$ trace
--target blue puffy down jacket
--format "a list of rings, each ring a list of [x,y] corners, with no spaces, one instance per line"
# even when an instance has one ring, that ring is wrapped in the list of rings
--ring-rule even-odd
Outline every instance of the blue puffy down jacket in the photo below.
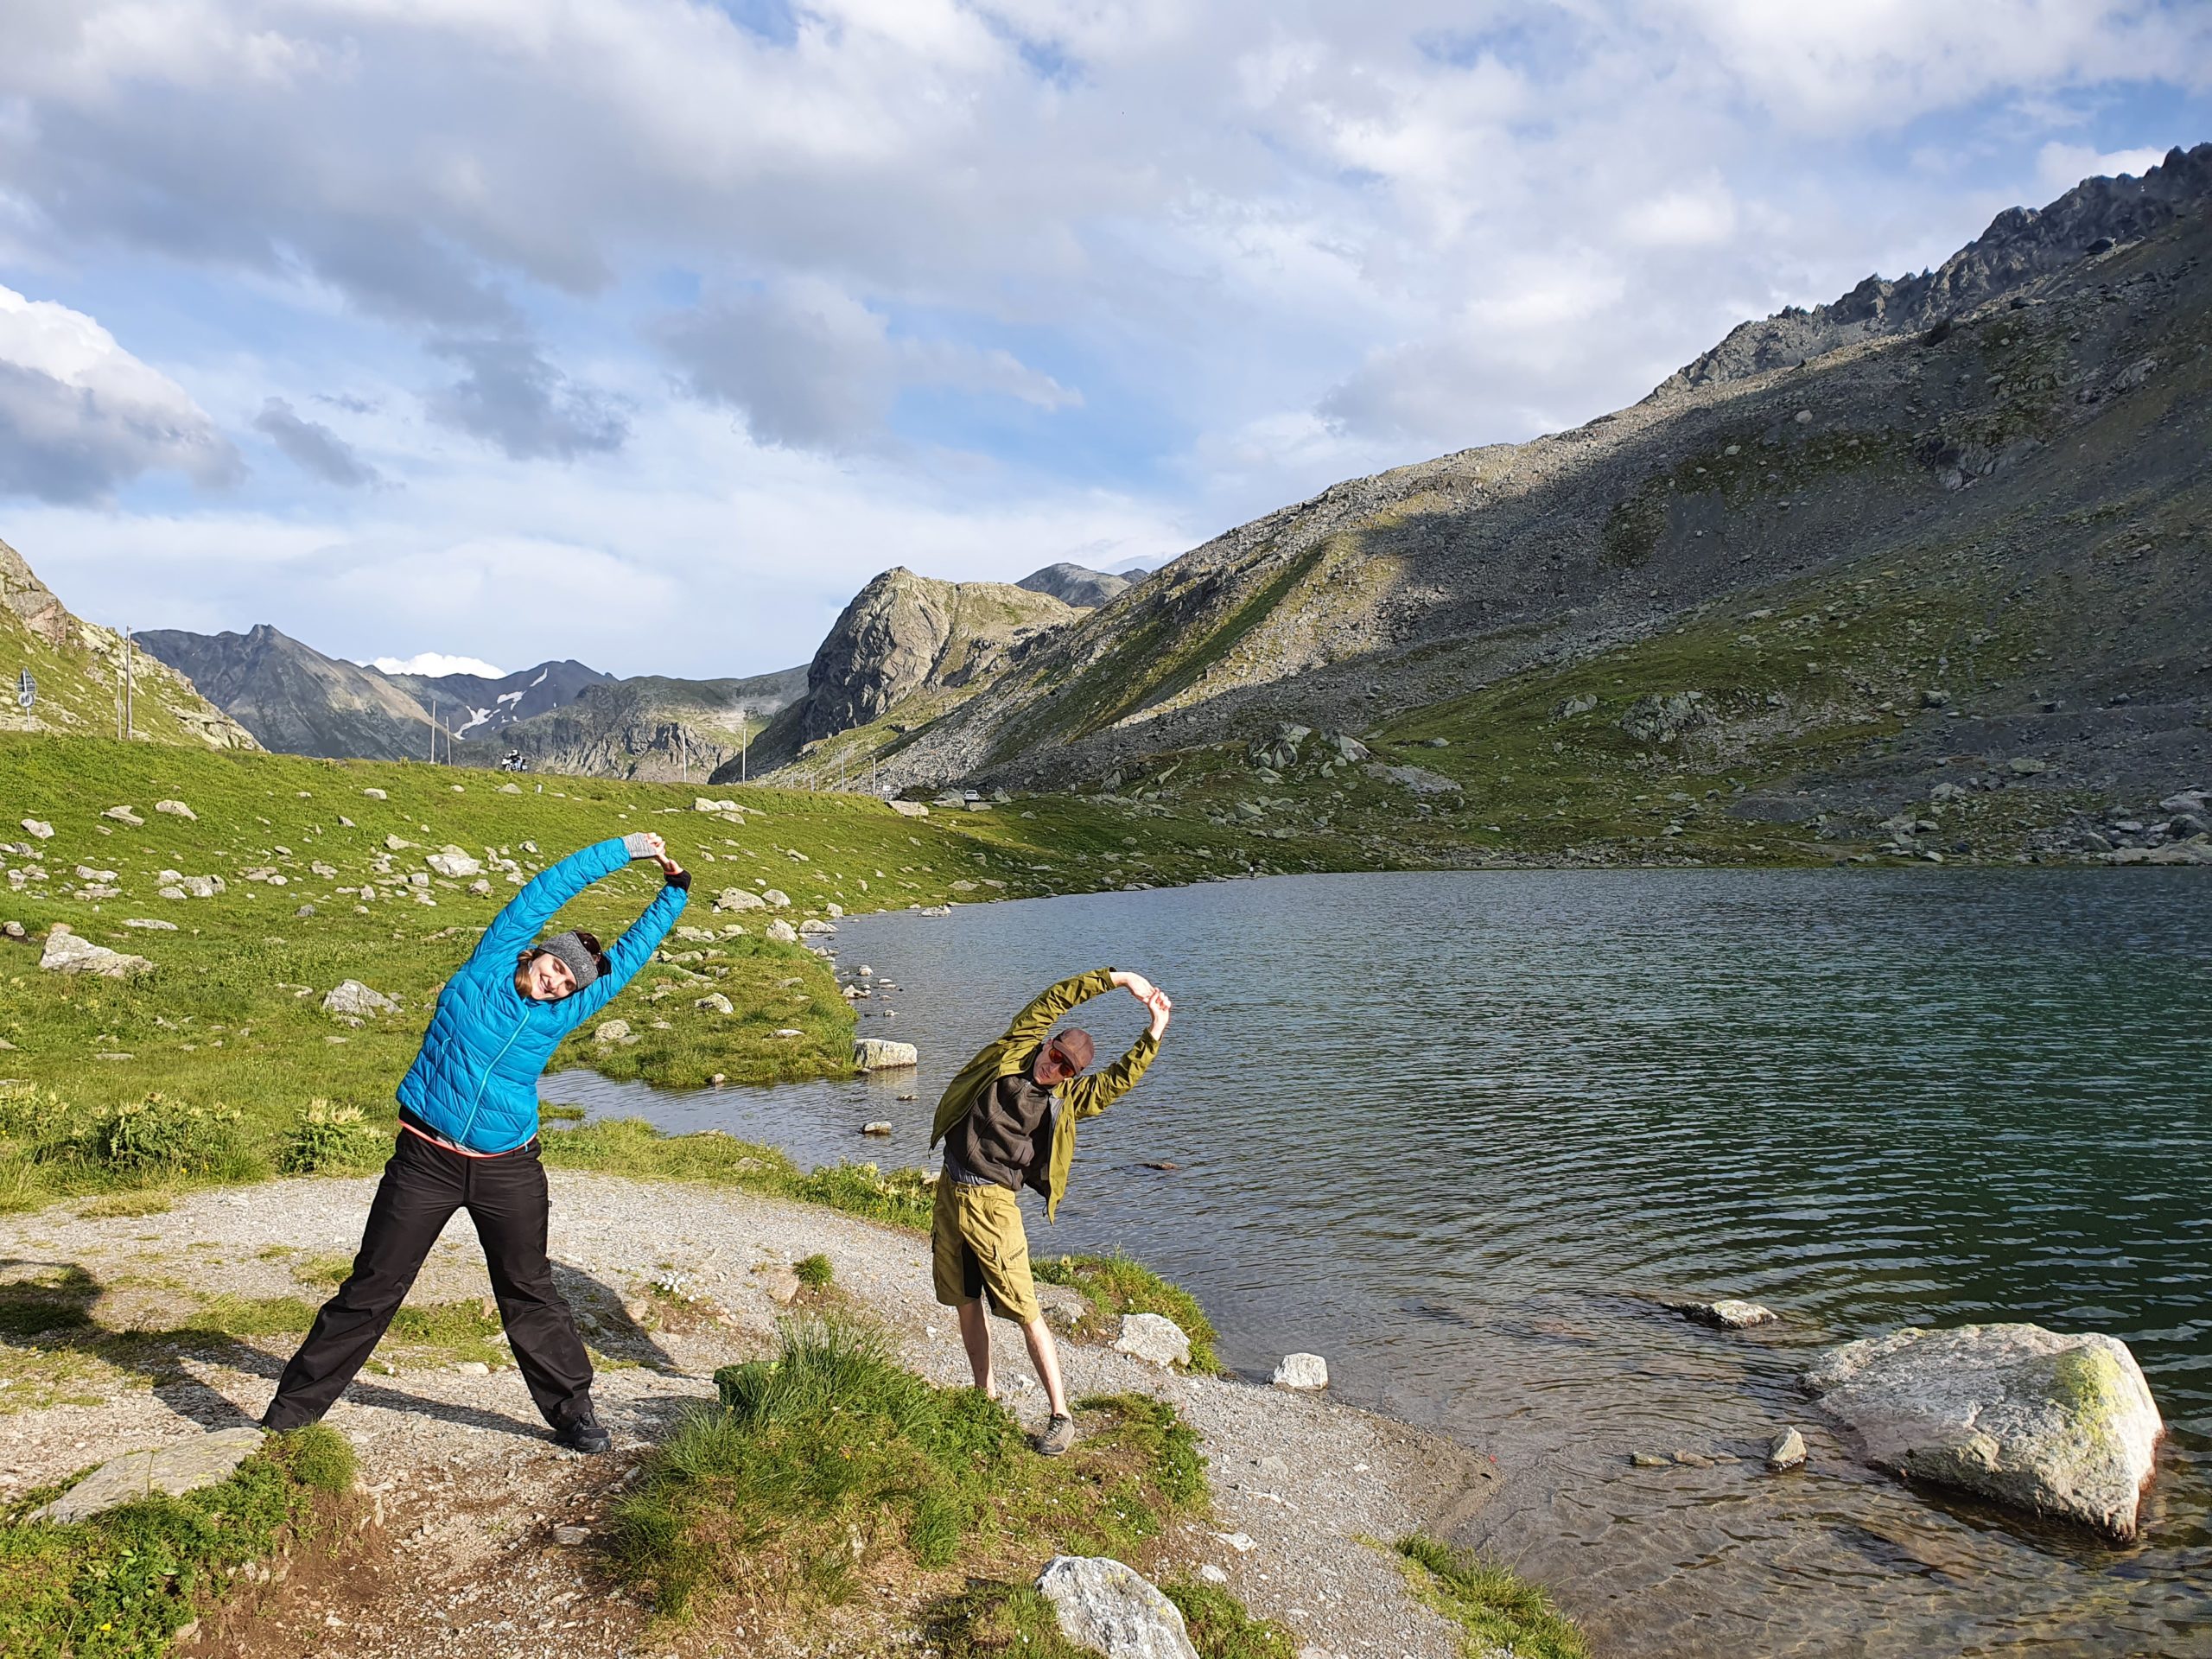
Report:
[[[610,969],[585,988],[556,1002],[526,999],[513,984],[518,954],[535,942],[543,925],[588,886],[626,867],[631,856],[619,836],[581,849],[534,877],[493,920],[467,963],[448,980],[440,996],[419,1054],[396,1092],[399,1102],[432,1130],[461,1146],[482,1153],[504,1153],[525,1144],[538,1131],[537,1079],[560,1042],[607,1003],[649,959],[686,905],[685,891],[668,886],[607,952]]]

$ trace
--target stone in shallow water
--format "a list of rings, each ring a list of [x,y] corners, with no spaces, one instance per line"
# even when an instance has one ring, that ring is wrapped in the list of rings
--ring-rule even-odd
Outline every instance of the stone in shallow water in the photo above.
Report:
[[[78,1522],[157,1491],[178,1496],[226,1479],[262,1443],[264,1433],[257,1427],[241,1427],[214,1432],[156,1450],[130,1452],[103,1465],[60,1496],[35,1512],[32,1518],[62,1523]]]
[[[1867,1460],[1880,1468],[2034,1512],[2080,1522],[2122,1541],[2136,1535],[2140,1492],[2151,1476],[2163,1421],[2139,1367],[2124,1342],[2101,1333],[2068,1335],[2021,1322],[1934,1330],[1915,1327],[1832,1350],[1805,1375],[1805,1385],[1861,1440]]]
[[[1793,1427],[1775,1436],[1770,1445],[1766,1458],[1767,1467],[1778,1472],[1802,1466],[1807,1460],[1808,1453],[1806,1445],[1800,1431]]]
[[[1062,1634],[1074,1645],[1096,1651],[1109,1659],[1198,1659],[1181,1613],[1166,1596],[1128,1566],[1111,1558],[1056,1557],[1038,1578],[1036,1588],[1054,1605]]]
[[[859,1070],[868,1071],[914,1067],[918,1062],[918,1049],[914,1044],[869,1038],[855,1039],[853,1049],[853,1063]]]

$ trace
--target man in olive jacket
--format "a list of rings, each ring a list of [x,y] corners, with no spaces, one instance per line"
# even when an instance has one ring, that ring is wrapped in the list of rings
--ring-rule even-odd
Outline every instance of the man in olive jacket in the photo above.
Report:
[[[1038,1449],[1051,1457],[1070,1449],[1075,1434],[1052,1338],[1037,1302],[1017,1192],[1026,1184],[1044,1194],[1051,1220],[1065,1190],[1075,1147],[1077,1120],[1100,1114],[1138,1082],[1155,1055],[1173,1010],[1169,998],[1141,975],[1103,968],[1054,984],[1020,1011],[1002,1037],[980,1052],[957,1076],[940,1100],[930,1142],[946,1145],[931,1225],[936,1299],[955,1309],[977,1389],[996,1398],[984,1296],[1000,1316],[1020,1323],[1052,1412]],[[1122,1058],[1097,1075],[1082,1075],[1095,1054],[1091,1038],[1079,1028],[1051,1029],[1071,1007],[1117,987],[1131,991],[1151,1012],[1150,1027]]]

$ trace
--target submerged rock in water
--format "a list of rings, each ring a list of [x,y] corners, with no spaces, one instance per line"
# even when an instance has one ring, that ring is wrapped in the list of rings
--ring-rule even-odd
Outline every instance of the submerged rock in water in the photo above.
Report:
[[[2077,1521],[2123,1541],[2136,1535],[2140,1492],[2151,1476],[2163,1421],[2139,1365],[2124,1342],[2100,1333],[2067,1335],[2022,1322],[1936,1330],[1915,1327],[1832,1350],[1805,1375],[1804,1382],[1828,1410],[1859,1435],[1868,1460],[1878,1467],[2044,1515]]]
[[[1807,1446],[1800,1431],[1793,1427],[1775,1436],[1770,1445],[1765,1461],[1770,1471],[1783,1471],[1803,1466],[1808,1458]]]
[[[859,1069],[866,1071],[913,1067],[918,1064],[918,1048],[913,1044],[870,1038],[855,1039],[853,1048],[853,1064]]]
[[[1124,1563],[1112,1558],[1056,1557],[1041,1573],[1035,1586],[1054,1607],[1062,1635],[1075,1646],[1104,1655],[1106,1659],[1198,1659],[1180,1611],[1163,1592]]]
[[[1745,1329],[1777,1321],[1779,1316],[1760,1304],[1737,1299],[1723,1299],[1708,1302],[1692,1300],[1667,1300],[1662,1304],[1668,1308],[1704,1324],[1727,1330]]]

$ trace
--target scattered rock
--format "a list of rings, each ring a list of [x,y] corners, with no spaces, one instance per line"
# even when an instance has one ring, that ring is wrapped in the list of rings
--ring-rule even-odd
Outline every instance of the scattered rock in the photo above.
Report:
[[[2047,763],[2042,760],[2026,757],[2014,757],[2007,762],[2008,768],[2014,775],[2029,776],[2042,773],[2048,769]]]
[[[716,991],[696,1000],[694,1004],[696,1008],[723,1014],[731,1014],[734,1011],[734,1006],[727,995]]]
[[[1592,711],[1598,707],[1599,700],[1594,694],[1576,694],[1567,698],[1554,706],[1552,715],[1554,719],[1573,718]]]
[[[1649,745],[1663,745],[1710,723],[1713,717],[1704,693],[1696,690],[1666,695],[1644,695],[1634,699],[1618,723],[1621,730],[1634,741]]]
[[[294,914],[296,918],[305,918],[313,917],[317,913],[315,906],[311,903],[302,905],[296,908]]]
[[[1171,1319],[1155,1313],[1142,1313],[1122,1315],[1114,1349],[1163,1367],[1190,1363],[1189,1337]]]
[[[888,1121],[877,1120],[864,1123],[860,1133],[871,1136],[889,1136],[893,1131],[893,1124]]]
[[[799,924],[797,930],[799,934],[811,936],[832,935],[837,932],[836,927],[829,921],[815,918],[808,918]]]
[[[887,804],[891,810],[900,816],[913,818],[926,818],[929,815],[929,807],[924,803],[892,798]]]
[[[763,890],[760,896],[768,907],[779,910],[791,907],[791,901],[787,894],[779,889],[770,888]]]
[[[216,1431],[156,1450],[131,1452],[105,1464],[72,1488],[33,1513],[30,1518],[61,1523],[75,1522],[158,1491],[177,1496],[227,1479],[261,1444],[264,1433],[257,1427],[240,1427]]]
[[[456,1363],[453,1368],[457,1374],[468,1376],[487,1376],[491,1374],[489,1363],[482,1361],[464,1361]]]
[[[116,805],[105,810],[100,816],[133,827],[142,827],[145,819],[127,805]]]
[[[381,788],[366,787],[361,791],[365,798],[377,800],[384,800],[388,798],[386,791]]]
[[[731,887],[721,890],[715,898],[712,907],[718,912],[735,912],[766,908],[765,901],[757,894],[743,887]]]
[[[187,804],[180,800],[165,799],[156,801],[154,807],[156,812],[181,818],[189,821],[196,821],[196,815]]]
[[[1671,1466],[1671,1459],[1659,1455],[1639,1452],[1630,1454],[1630,1463],[1634,1468],[1654,1469]]]
[[[798,944],[799,935],[791,924],[779,918],[769,922],[764,931],[764,937],[772,942],[788,944]]]
[[[743,810],[735,800],[726,798],[719,799],[702,797],[694,798],[693,810],[699,812],[740,813]]]
[[[1274,1370],[1271,1380],[1274,1387],[1294,1390],[1318,1390],[1328,1387],[1329,1378],[1325,1359],[1320,1355],[1305,1352],[1287,1354]]]
[[[1033,1285],[1034,1293],[1042,1314],[1051,1324],[1063,1330],[1073,1330],[1089,1316],[1091,1304],[1083,1293],[1072,1287],[1053,1284],[1039,1281]]]
[[[1093,1650],[1109,1659],[1198,1659],[1180,1612],[1167,1597],[1128,1565],[1114,1559],[1058,1556],[1049,1564],[1038,1579],[1035,1587],[1054,1605],[1061,1634],[1076,1648]]]
[[[594,1033],[594,1041],[602,1045],[631,1043],[638,1040],[633,1035],[630,1023],[625,1019],[614,1019],[602,1022],[595,1027]]]
[[[0,925],[0,932],[11,939],[22,940],[27,937],[27,931],[21,922],[11,919]]]
[[[1715,1466],[1715,1460],[1705,1455],[1684,1450],[1678,1450],[1673,1454],[1672,1462],[1677,1465],[1704,1468],[1710,1468]]]
[[[150,918],[126,918],[123,924],[125,927],[145,930],[174,931],[178,931],[176,924],[164,920]]]
[[[563,1525],[554,1528],[553,1537],[556,1543],[563,1546],[580,1546],[589,1541],[590,1533],[587,1528],[570,1525]]]
[[[453,879],[466,879],[479,876],[482,868],[480,861],[460,848],[448,845],[438,852],[427,855],[425,863],[437,874]]]
[[[853,1064],[863,1071],[913,1067],[918,1064],[918,1053],[915,1044],[873,1038],[861,1038],[855,1040],[853,1046]]]
[[[771,1301],[779,1306],[787,1306],[797,1298],[802,1288],[802,1283],[795,1271],[789,1267],[777,1266],[766,1270],[760,1274],[763,1288]]]
[[[35,838],[42,840],[53,838],[54,832],[51,823],[25,817],[21,822],[21,827]]]
[[[61,924],[55,924],[46,938],[39,964],[42,970],[68,974],[88,974],[101,977],[127,979],[152,970],[153,963],[142,957],[121,953],[84,938]]]
[[[1793,1426],[1774,1437],[1766,1453],[1766,1465],[1771,1471],[1784,1471],[1802,1466],[1807,1462],[1808,1453],[1806,1444],[1799,1430]]]
[[[1722,1329],[1738,1330],[1778,1321],[1778,1316],[1770,1309],[1753,1302],[1732,1298],[1712,1301],[1668,1300],[1662,1305],[1693,1319]]]
[[[1421,767],[1374,763],[1362,768],[1367,774],[1378,779],[1404,787],[1417,794],[1460,793],[1462,787],[1458,782]]]
[[[1805,1385],[1861,1440],[1867,1459],[1876,1466],[2033,1511],[2081,1522],[2122,1541],[2135,1536],[2140,1492],[2151,1476],[2163,1421],[2139,1367],[2126,1344],[2104,1333],[2063,1335],[2032,1324],[2015,1323],[1936,1329],[1909,1327],[1885,1338],[1853,1342],[1829,1352],[1805,1375]]]
[[[324,996],[321,1006],[326,1012],[335,1015],[367,1018],[384,1013],[398,1011],[400,1005],[396,1000],[375,990],[357,980],[348,979],[341,982]]]

